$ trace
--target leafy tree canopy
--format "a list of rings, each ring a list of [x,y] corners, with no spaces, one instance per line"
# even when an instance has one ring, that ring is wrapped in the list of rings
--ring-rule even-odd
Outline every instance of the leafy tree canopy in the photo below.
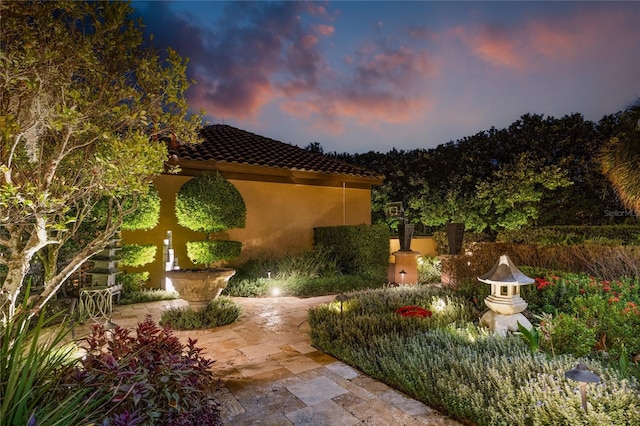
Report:
[[[163,170],[166,148],[162,138],[177,138],[185,142],[197,142],[201,116],[188,116],[188,107],[183,95],[190,83],[185,75],[187,61],[171,50],[161,53],[143,46],[142,22],[129,19],[132,9],[127,2],[111,2],[58,1],[54,2],[0,2],[1,27],[0,43],[0,249],[3,254],[0,261],[8,271],[2,287],[3,306],[11,316],[31,260],[39,253],[52,265],[56,265],[57,249],[76,232],[100,199],[109,199],[108,217],[103,228],[99,230],[59,268],[46,278],[45,289],[36,302],[40,306],[53,295],[65,279],[87,259],[105,246],[126,215],[137,206],[135,200],[129,207],[120,203],[121,197],[146,192],[152,177]]]
[[[386,203],[399,200],[405,205],[405,214],[411,221],[432,229],[450,221],[463,221],[472,229],[511,227],[526,223],[542,225],[592,225],[609,223],[611,219],[604,212],[621,209],[622,205],[612,186],[602,174],[598,157],[603,144],[624,131],[622,115],[618,113],[604,117],[599,123],[587,121],[578,113],[558,118],[527,113],[503,130],[494,128],[430,149],[417,149],[409,151],[390,150],[387,154],[374,152],[354,155],[332,153],[333,157],[362,167],[381,171],[386,177],[382,185],[372,190],[372,221],[378,223],[385,222],[393,228],[395,224],[384,215]],[[492,185],[497,185],[494,192],[505,190],[508,179],[514,179],[513,190],[518,189],[516,183],[528,183],[520,189],[534,192],[539,201],[527,201],[526,206],[516,203],[523,211],[504,209],[496,196],[490,196]],[[547,187],[540,181],[534,183],[527,170],[546,173],[551,182],[571,181],[571,185],[559,184],[552,189]],[[504,202],[512,202],[511,198],[504,198]],[[492,217],[487,212],[493,208]],[[517,197],[526,197],[524,192]]]

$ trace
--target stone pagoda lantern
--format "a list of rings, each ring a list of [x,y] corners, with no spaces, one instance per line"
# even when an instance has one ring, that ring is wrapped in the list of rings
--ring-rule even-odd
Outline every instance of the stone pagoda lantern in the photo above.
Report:
[[[507,255],[502,255],[491,270],[477,279],[482,282],[491,285],[491,294],[484,300],[490,311],[486,312],[480,320],[480,324],[487,327],[497,333],[503,335],[508,331],[518,331],[518,323],[530,330],[532,325],[522,313],[528,305],[520,296],[520,286],[532,284],[535,280],[523,274],[513,263]]]

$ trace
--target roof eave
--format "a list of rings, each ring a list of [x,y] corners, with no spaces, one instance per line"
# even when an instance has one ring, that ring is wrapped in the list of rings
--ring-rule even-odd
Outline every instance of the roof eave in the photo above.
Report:
[[[167,166],[178,166],[180,170],[179,175],[194,176],[211,171],[219,171],[226,179],[247,180],[269,182],[313,185],[328,186],[340,186],[347,184],[352,187],[370,188],[382,184],[383,176],[371,177],[347,174],[329,173],[301,170],[295,170],[284,168],[268,166],[241,164],[235,162],[190,160],[184,159],[171,159],[167,162]]]

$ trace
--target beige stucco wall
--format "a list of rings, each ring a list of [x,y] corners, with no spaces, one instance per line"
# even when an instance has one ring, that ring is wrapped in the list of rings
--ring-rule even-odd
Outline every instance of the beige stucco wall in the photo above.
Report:
[[[429,236],[420,236],[418,237],[414,237],[411,242],[411,250],[419,252],[421,256],[430,257],[434,257],[438,255],[437,250],[437,246],[434,238]],[[400,250],[399,238],[391,238],[390,243],[390,254]],[[395,260],[393,254],[390,257],[390,261],[392,264]]]
[[[280,255],[290,252],[299,252],[312,247],[313,239],[313,228],[321,226],[369,224],[371,215],[370,189],[347,188],[236,180],[230,180],[243,196],[247,209],[246,227],[242,229],[232,229],[226,234],[229,239],[243,242],[242,254],[236,263],[263,253]],[[158,248],[156,261],[139,269],[127,269],[132,272],[146,270],[150,272],[149,286],[156,288],[161,287],[164,267],[163,250],[163,241],[168,230],[172,231],[175,254],[182,269],[193,267],[186,254],[186,241],[204,239],[204,234],[193,232],[177,224],[174,212],[175,196],[181,185],[191,177],[172,175],[162,175],[153,180],[161,199],[160,222],[153,230],[147,231],[122,232],[122,244],[155,244]]]

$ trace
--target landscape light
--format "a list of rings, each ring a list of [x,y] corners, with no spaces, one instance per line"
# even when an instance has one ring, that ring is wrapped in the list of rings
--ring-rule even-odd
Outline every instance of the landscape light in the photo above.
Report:
[[[587,407],[586,384],[589,383],[597,383],[600,381],[600,377],[587,369],[586,365],[580,363],[573,369],[565,372],[565,377],[571,380],[577,381],[580,385],[580,390],[581,396],[582,406],[585,412],[587,412]]]

